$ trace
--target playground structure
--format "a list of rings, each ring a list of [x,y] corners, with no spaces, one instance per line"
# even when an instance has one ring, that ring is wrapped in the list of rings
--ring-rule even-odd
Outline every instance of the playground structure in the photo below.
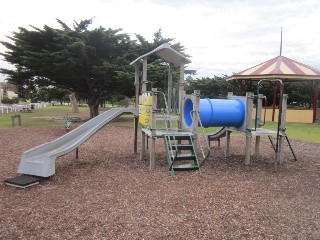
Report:
[[[244,135],[246,139],[244,164],[248,165],[250,162],[252,137],[256,137],[255,152],[259,156],[260,136],[268,136],[275,152],[275,166],[283,161],[283,152],[284,140],[286,139],[295,158],[295,156],[285,132],[285,120],[287,95],[283,95],[281,87],[280,92],[281,103],[279,111],[278,127],[276,131],[261,128],[263,124],[261,119],[263,95],[259,93],[259,87],[265,80],[259,82],[256,95],[247,92],[245,96],[233,96],[231,92],[226,99],[200,99],[200,92],[196,90],[193,94],[187,95],[184,90],[184,65],[191,61],[166,44],[164,44],[150,52],[141,56],[131,63],[135,65],[135,84],[136,108],[114,108],[94,118],[52,142],[46,143],[25,152],[22,156],[18,170],[20,174],[43,177],[48,177],[55,174],[55,161],[59,157],[75,150],[95,133],[108,123],[122,114],[129,113],[134,115],[135,126],[134,131],[134,152],[137,153],[138,120],[141,125],[141,138],[140,159],[144,158],[147,138],[151,140],[149,147],[150,157],[150,169],[155,169],[155,145],[156,139],[163,139],[170,173],[173,176],[177,170],[199,170],[210,155],[210,147],[203,130],[206,142],[204,147],[199,139],[198,127],[223,127],[210,137],[220,138],[226,135],[225,156],[230,157],[230,141],[232,132],[238,132]],[[168,96],[154,88],[147,90],[147,57],[154,54],[169,63],[168,86]],[[174,96],[177,102],[172,99],[172,66],[180,67],[180,71],[178,96]],[[254,128],[252,124],[252,112],[255,98],[257,100],[255,121]],[[165,106],[160,108],[157,101],[162,96]],[[157,120],[162,120],[165,124],[164,128],[157,127]],[[200,146],[201,156],[195,149],[196,144]],[[273,144],[271,136],[276,136],[276,145]],[[140,82],[140,66],[142,62],[142,78]],[[20,179],[6,182],[13,185]],[[179,107],[175,112],[173,106]],[[276,81],[282,84],[281,80],[271,80]],[[174,111],[177,115],[171,115]]]
[[[259,155],[260,136],[268,136],[269,139],[275,152],[275,169],[283,160],[283,152],[284,140],[287,140],[292,153],[296,161],[293,150],[287,137],[285,131],[285,121],[287,105],[287,95],[283,94],[282,86],[282,81],[278,79],[268,80],[270,82],[277,82],[281,85],[280,92],[280,104],[277,131],[270,130],[262,128],[262,101],[265,97],[259,93],[259,86],[267,81],[266,79],[259,81],[257,89],[257,95],[250,93],[246,93],[246,96],[233,96],[231,92],[226,99],[200,99],[200,94],[197,90],[193,95],[187,95],[184,90],[184,65],[190,61],[167,44],[164,44],[154,50],[141,56],[131,63],[135,65],[135,70],[136,100],[136,108],[139,104],[139,121],[141,125],[142,143],[140,154],[140,159],[144,159],[146,137],[152,141],[149,145],[150,159],[150,169],[154,169],[155,165],[155,140],[163,137],[170,174],[173,175],[175,170],[199,170],[210,154],[210,148],[207,142],[205,147],[201,146],[202,160],[198,160],[198,156],[194,146],[197,141],[198,135],[198,127],[223,127],[210,137],[219,138],[226,135],[225,154],[226,158],[230,156],[230,136],[232,132],[238,132],[245,136],[246,140],[245,149],[245,157],[244,164],[250,164],[251,148],[251,141],[252,137],[256,137],[255,150],[255,154]],[[155,54],[168,63],[168,93],[167,97],[156,89],[151,89],[147,90],[147,57]],[[176,118],[177,124],[172,124],[175,118],[172,114],[172,70],[173,65],[180,68],[178,99],[178,114]],[[165,106],[163,110],[159,109],[157,101],[159,96],[164,98]],[[252,115],[254,104],[254,100],[256,100],[256,114],[253,127],[252,125]],[[157,122],[160,118],[165,121],[165,128],[157,128]],[[141,63],[142,65],[142,78],[141,83],[139,78]],[[180,161],[192,161],[187,164],[176,164]],[[276,142],[275,145],[271,139],[276,136]],[[183,140],[187,140],[187,144],[182,144]],[[187,150],[190,152],[186,154],[183,150]],[[141,92],[139,88],[141,85]],[[207,154],[205,148],[207,148]]]

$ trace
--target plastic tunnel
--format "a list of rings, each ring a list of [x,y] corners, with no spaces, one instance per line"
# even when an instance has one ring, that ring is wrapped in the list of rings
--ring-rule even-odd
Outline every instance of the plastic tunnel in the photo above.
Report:
[[[199,116],[202,123],[203,127],[212,127],[216,126],[225,127],[239,127],[243,124],[245,116],[245,105],[243,101],[239,99],[231,99],[233,100],[225,99],[211,99],[207,98],[205,99],[200,99],[199,110]],[[184,115],[184,123],[187,127],[191,127],[193,123],[192,115],[193,107],[193,102],[189,97],[185,102],[183,111]]]

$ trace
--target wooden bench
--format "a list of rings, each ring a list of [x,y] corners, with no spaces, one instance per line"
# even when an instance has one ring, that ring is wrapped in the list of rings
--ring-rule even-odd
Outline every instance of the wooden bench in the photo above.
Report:
[[[23,108],[19,111],[21,112],[26,113],[32,113],[32,110],[28,108]]]
[[[13,115],[12,117],[11,115],[12,123],[12,127],[15,127],[16,123],[15,125],[15,119],[18,119],[18,125],[21,126],[21,116],[19,115]]]

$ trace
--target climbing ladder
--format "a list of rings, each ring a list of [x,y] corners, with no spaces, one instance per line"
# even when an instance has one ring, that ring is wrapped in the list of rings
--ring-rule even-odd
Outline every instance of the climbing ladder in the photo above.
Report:
[[[297,161],[297,157],[296,156],[289,140],[286,134],[284,136],[286,140],[291,152],[293,156],[293,160],[291,161]],[[268,137],[271,144],[276,154],[278,150],[279,151],[277,148],[278,148],[277,144],[274,143],[272,136],[269,135]],[[275,163],[276,165],[276,162]]]
[[[202,124],[200,120],[198,109],[195,109],[190,112],[192,119],[192,114],[197,114],[199,123],[202,129],[202,134],[206,142],[208,151],[206,154],[200,141],[197,142],[200,147],[203,159],[199,162],[196,152],[194,142],[194,137],[196,135],[188,131],[182,131],[178,129],[172,129],[172,119],[168,107],[165,95],[162,91],[153,91],[153,94],[160,94],[163,96],[165,107],[163,113],[163,117],[165,124],[166,128],[162,136],[164,140],[164,146],[165,144],[167,163],[168,161],[170,175],[173,176],[175,171],[190,170],[200,170],[200,168],[203,164],[208,158],[210,154],[210,147],[206,136],[204,132]]]
[[[170,175],[173,176],[175,171],[188,170],[200,170],[200,165],[198,161],[193,142],[192,135],[185,134],[181,135],[167,134],[163,136],[164,140],[164,143],[166,151],[167,163],[168,161]]]

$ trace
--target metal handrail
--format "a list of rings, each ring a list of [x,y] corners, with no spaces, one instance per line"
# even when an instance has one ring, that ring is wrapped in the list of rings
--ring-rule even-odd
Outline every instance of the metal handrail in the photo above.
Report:
[[[202,166],[209,156],[211,152],[211,151],[208,140],[205,134],[204,129],[202,122],[200,118],[199,111],[198,109],[194,109],[196,110],[192,110],[198,115],[198,121],[200,125],[202,132],[202,134],[205,140],[207,146],[206,146],[208,151],[206,155],[205,156],[203,148],[201,142],[200,140],[199,143],[199,144],[201,151],[203,159],[199,165],[199,169]],[[189,113],[192,115],[192,112]]]
[[[267,79],[262,79],[258,82],[257,87],[257,95],[259,95],[259,89],[260,83],[267,81],[269,82],[271,81],[272,83],[277,82],[280,84],[279,93],[279,110],[278,119],[277,130],[277,134],[276,151],[275,169],[277,169],[277,161],[278,161],[277,157],[279,149],[280,132],[282,117],[282,108],[283,90],[283,84],[282,80],[278,79],[271,79],[273,80]],[[256,112],[256,120],[257,118],[257,110]],[[256,125],[255,126],[256,128]]]
[[[164,93],[160,91],[153,91],[153,93],[157,94],[159,93],[163,95],[165,105],[164,116],[165,124],[168,138],[168,142],[170,147],[170,152],[172,157],[172,161],[169,170],[171,170],[175,159],[177,155],[177,151],[173,152],[173,144],[175,147],[176,150],[177,148],[177,141],[174,134],[170,135],[169,133],[169,129],[171,133],[173,133],[172,124],[172,123],[171,119],[169,115],[170,113],[168,107],[166,98]],[[174,144],[171,143],[170,139],[171,135],[173,138]],[[166,111],[166,115],[165,113]],[[169,121],[169,125],[168,123]]]

